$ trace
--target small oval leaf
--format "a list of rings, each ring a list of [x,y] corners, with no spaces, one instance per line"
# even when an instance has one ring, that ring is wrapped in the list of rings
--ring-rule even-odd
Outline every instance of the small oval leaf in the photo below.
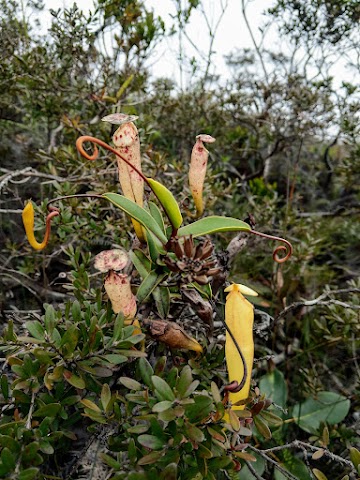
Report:
[[[137,439],[139,443],[143,446],[152,450],[158,450],[162,449],[165,445],[164,441],[161,439],[153,435],[144,434],[139,436]]]

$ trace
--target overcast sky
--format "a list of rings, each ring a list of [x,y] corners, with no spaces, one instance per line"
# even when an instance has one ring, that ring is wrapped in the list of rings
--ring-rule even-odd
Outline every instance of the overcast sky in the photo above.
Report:
[[[225,65],[224,56],[238,48],[253,48],[254,46],[243,16],[241,8],[242,0],[203,0],[202,3],[206,9],[207,19],[213,29],[221,14],[221,5],[227,6],[225,12],[218,27],[213,48],[216,53],[213,58],[213,63],[216,73],[226,78],[228,72]],[[158,77],[165,76],[180,82],[179,53],[178,35],[167,39],[157,48],[150,59],[149,66],[154,76]],[[204,15],[200,10],[196,10],[192,15],[187,31],[192,43],[196,45],[201,52],[209,52],[209,37],[207,24]],[[257,42],[261,41],[261,33],[259,29],[263,26],[266,19],[262,12],[274,5],[274,0],[247,0],[247,17],[251,26],[252,32]],[[155,14],[162,16],[168,28],[173,22],[170,16],[175,14],[174,0],[144,0],[146,7],[154,9]],[[277,30],[274,26],[268,29],[264,45],[269,46],[278,53],[282,52],[289,53],[287,41],[278,37]],[[351,81],[356,73],[346,69],[346,60],[340,59],[331,73],[337,78],[337,84],[343,79]],[[73,0],[44,0],[47,9],[73,5]],[[199,58],[199,55],[191,44],[184,38],[184,48],[187,55]],[[77,5],[86,12],[94,6],[92,0],[77,0]],[[183,77],[183,87],[191,82],[191,77],[184,72]],[[43,18],[49,23],[52,18],[49,14]]]
[[[216,53],[214,57],[217,73],[225,74],[226,70],[224,56],[236,48],[254,47],[241,11],[241,0],[204,0],[207,18],[212,28],[214,28],[221,14],[221,5],[227,6],[218,27],[213,48]],[[166,40],[155,52],[150,62],[155,76],[168,76],[179,80],[178,43],[178,36]],[[194,44],[203,52],[208,52],[210,42],[206,20],[200,11],[194,11],[187,29],[189,36]],[[254,34],[259,38],[258,28],[263,22],[264,18],[262,14],[264,8],[268,8],[273,4],[273,0],[251,0],[248,7],[248,17],[251,23]],[[145,0],[145,7],[153,9],[156,15],[161,15],[168,27],[174,22],[169,15],[175,15],[175,8],[173,0]],[[45,0],[46,9],[69,6],[73,5],[73,0]],[[90,0],[76,0],[77,5],[86,12],[91,8],[94,3]],[[197,52],[184,37],[184,47],[189,56],[197,56]],[[272,43],[277,40],[275,36],[270,34],[269,39]],[[46,15],[47,22],[50,23],[52,16]]]

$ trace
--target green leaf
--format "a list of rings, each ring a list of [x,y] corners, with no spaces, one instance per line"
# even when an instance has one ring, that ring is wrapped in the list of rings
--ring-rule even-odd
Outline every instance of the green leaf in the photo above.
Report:
[[[327,476],[322,472],[319,470],[315,468],[311,470],[312,471],[317,480],[328,480]]]
[[[193,380],[192,371],[190,366],[186,365],[182,370],[177,384],[176,388],[180,396],[183,397],[185,393],[191,384]]]
[[[75,375],[71,372],[67,370],[64,370],[63,375],[67,382],[76,388],[83,389],[85,388],[85,381],[81,378]]]
[[[100,457],[103,462],[107,464],[110,468],[117,470],[120,470],[121,466],[119,462],[118,462],[112,457],[104,453],[100,453]]]
[[[131,390],[133,390],[138,391],[142,389],[142,385],[137,381],[133,379],[126,377],[120,377],[119,382],[127,388]]]
[[[101,409],[95,403],[88,399],[85,398],[80,400],[80,403],[85,406],[87,410],[92,410],[92,411],[100,414],[101,413]]]
[[[256,461],[251,464],[254,469],[259,476],[260,476],[264,473],[265,469],[265,460],[260,456],[252,453],[256,459]],[[237,475],[237,480],[256,480],[256,478],[250,471],[247,465],[243,465],[239,473]]]
[[[111,391],[109,385],[105,383],[102,387],[100,400],[101,398],[101,403],[105,412],[109,411],[108,410],[108,407],[111,400]]]
[[[35,467],[30,467],[32,468],[29,468],[20,472],[18,478],[18,480],[31,480],[35,479],[39,472],[39,469]]]
[[[178,229],[182,223],[183,219],[180,210],[179,206],[172,193],[163,185],[157,181],[153,179],[147,178],[148,183],[155,194],[165,211],[172,225],[176,229]]]
[[[350,459],[352,462],[357,471],[360,465],[360,452],[354,447],[350,447],[349,449],[350,455]]]
[[[33,413],[34,418],[35,417],[56,417],[56,415],[60,412],[61,408],[61,404],[59,403],[51,403],[41,407]]]
[[[7,377],[5,374],[2,374],[1,377],[0,386],[1,384],[1,391],[3,395],[5,400],[8,400],[9,396],[9,385]]]
[[[162,451],[154,451],[150,453],[141,458],[138,462],[137,465],[141,466],[144,465],[148,465],[156,463],[164,454],[164,452]]]
[[[2,450],[0,455],[2,464],[6,467],[8,472],[9,472],[14,469],[16,464],[14,455],[13,454],[9,449],[8,447],[4,447]]]
[[[261,377],[259,382],[259,386],[261,393],[265,394],[269,398],[277,405],[283,408],[287,407],[286,406],[287,398],[287,386],[284,378],[283,373],[276,369],[271,372]]]
[[[151,216],[154,218],[161,228],[165,235],[165,227],[163,217],[161,212],[157,205],[153,202],[149,202],[148,204]]]
[[[262,410],[259,415],[270,425],[275,426],[279,426],[283,424],[283,419],[276,415],[271,411],[266,410]]]
[[[134,250],[129,253],[132,262],[140,276],[143,280],[146,277],[151,270],[151,260],[140,250]]]
[[[161,378],[157,376],[154,375],[150,378],[152,378],[152,382],[155,389],[155,393],[160,400],[164,400],[173,401],[175,400],[175,396],[171,388],[167,383],[166,381]]]
[[[118,351],[123,355],[125,355],[128,357],[133,357],[137,358],[142,357],[146,357],[146,352],[144,352],[136,350],[130,350],[122,349]]]
[[[253,419],[255,425],[259,433],[267,440],[271,439],[272,435],[270,430],[266,422],[258,415],[255,415]]]
[[[166,273],[160,275],[154,271],[151,271],[147,276],[142,282],[137,290],[136,297],[139,304],[145,301],[148,297],[154,290],[157,286],[167,275]]]
[[[206,418],[214,408],[214,406],[210,397],[203,395],[199,395],[194,398],[194,404],[186,405],[186,414],[190,422],[194,423],[202,420]]]
[[[211,383],[211,391],[214,401],[217,403],[221,402],[222,398],[221,397],[220,391],[217,385],[213,380]]]
[[[116,365],[127,362],[128,358],[126,356],[117,354],[104,354],[106,355],[102,355],[100,358],[105,360],[111,364]]]
[[[162,412],[172,407],[173,403],[173,402],[166,400],[155,404],[152,409],[153,412],[158,413]]]
[[[49,441],[43,439],[41,440],[40,441],[40,451],[48,455],[52,455],[54,452],[54,448]]]
[[[305,431],[309,433],[318,433],[321,423],[334,424],[341,422],[348,414],[350,407],[350,401],[341,395],[333,392],[324,391],[318,392],[316,398],[309,398],[303,402],[295,405],[293,409],[292,415],[296,424]]]
[[[35,320],[36,321],[31,321],[25,322],[25,327],[35,339],[39,340],[44,341],[45,337],[44,339],[45,332],[44,328],[40,322]]]
[[[193,237],[202,236],[215,233],[230,231],[250,231],[251,227],[246,223],[238,219],[229,217],[215,216],[208,216],[190,224],[180,228],[178,231],[178,236],[185,236],[192,235]]]
[[[167,239],[166,235],[162,232],[161,228],[153,217],[143,208],[138,205],[134,202],[121,195],[113,193],[106,193],[102,195],[102,196],[129,215],[132,218],[136,220],[147,229],[153,233],[163,244],[167,243]]]
[[[139,436],[137,439],[140,444],[141,445],[152,450],[159,450],[163,448],[164,448],[165,444],[163,440],[153,435],[144,434]]]
[[[158,238],[148,231],[147,234],[147,240],[148,248],[151,260],[154,264],[156,263],[160,255],[162,255],[166,254],[166,251],[162,244],[158,239]]]
[[[150,428],[148,424],[139,424],[132,427],[127,428],[127,432],[130,433],[140,434],[144,433],[150,429],[148,428]]]
[[[291,473],[300,480],[311,480],[312,478],[309,473],[308,469],[305,464],[305,463],[295,456],[290,453],[292,452],[287,452],[285,456],[286,457],[284,463],[281,463],[281,466]],[[275,467],[274,474],[274,480],[288,480],[288,478],[278,470]]]
[[[199,429],[199,428],[193,425],[189,424],[190,425],[186,425],[184,429],[185,433],[188,437],[189,438],[197,443],[202,443],[205,439],[205,437],[203,431]]]
[[[8,435],[0,435],[0,446],[3,447],[8,447],[12,452],[19,453],[21,449],[21,445],[18,441],[18,440]]]
[[[156,287],[153,292],[153,297],[155,301],[158,312],[160,317],[163,319],[167,318],[170,308],[170,291],[168,287]]]
[[[81,321],[81,309],[80,304],[78,300],[75,300],[72,304],[71,308],[72,316],[74,322],[77,323]]]
[[[177,472],[177,464],[175,463],[171,463],[167,465],[166,466],[162,471],[160,475],[160,480],[177,480],[178,477]]]
[[[66,331],[62,337],[60,345],[61,348],[62,346],[63,355],[64,353],[65,358],[71,357],[73,354],[78,342],[79,336],[79,330],[75,325],[71,325]]]
[[[124,327],[124,316],[121,311],[117,316],[115,320],[113,334],[112,341],[114,342],[118,341],[121,337],[122,331]]]
[[[127,480],[149,480],[149,478],[145,472],[133,472],[128,475]]]
[[[48,305],[47,304],[44,318],[44,322],[46,330],[51,337],[56,324],[56,317],[54,308],[52,305]]]
[[[151,388],[152,386],[152,382],[151,378],[154,374],[154,370],[149,362],[146,358],[140,358],[138,365],[140,372],[141,378],[146,385]]]
[[[34,348],[33,353],[36,359],[40,361],[43,365],[44,364],[48,365],[53,364],[53,361],[49,354],[45,349],[41,347],[39,348]],[[52,356],[56,356],[56,354],[52,352]]]

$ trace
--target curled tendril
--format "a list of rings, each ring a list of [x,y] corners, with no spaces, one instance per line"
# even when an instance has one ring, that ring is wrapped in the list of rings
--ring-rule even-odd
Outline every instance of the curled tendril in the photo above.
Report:
[[[88,160],[93,161],[97,159],[99,154],[99,151],[96,145],[98,145],[113,153],[117,156],[123,161],[131,168],[148,184],[149,183],[145,175],[115,149],[109,145],[105,142],[95,137],[89,136],[80,136],[76,141],[76,147],[79,152],[82,156]],[[83,143],[88,142],[95,144],[94,151],[91,155],[84,150]]]
[[[278,263],[283,263],[287,261],[290,257],[292,255],[293,249],[292,244],[287,240],[280,237],[275,236],[256,231],[257,230],[250,230],[249,233],[255,234],[255,235],[266,238],[284,243],[286,245],[281,245],[276,247],[273,252],[273,260],[277,262]],[[278,255],[280,251],[285,252],[285,256],[283,257],[279,257],[279,255]]]
[[[52,204],[56,202],[72,198],[80,198],[78,197],[85,198],[98,198],[103,199],[105,198],[101,195],[97,194],[73,194],[75,195],[70,195],[57,197],[51,200],[47,203],[47,210],[50,212],[54,210],[58,211],[59,215],[60,211],[57,207],[53,207]]]

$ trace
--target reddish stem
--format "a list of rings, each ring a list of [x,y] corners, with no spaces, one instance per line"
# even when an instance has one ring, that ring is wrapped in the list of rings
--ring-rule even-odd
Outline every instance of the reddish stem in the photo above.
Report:
[[[266,238],[284,243],[286,246],[282,245],[275,248],[273,252],[273,259],[278,263],[283,263],[287,261],[290,257],[292,255],[293,249],[292,245],[289,241],[279,237],[267,234],[253,230],[250,230],[249,233],[255,234],[255,235]],[[285,251],[286,255],[282,258],[278,256],[278,251]]]
[[[52,219],[60,214],[60,210],[58,208],[54,207],[50,207],[49,212],[46,218],[46,222],[45,233],[43,241],[43,242],[46,246],[48,242],[50,237],[51,229],[51,223]]]

